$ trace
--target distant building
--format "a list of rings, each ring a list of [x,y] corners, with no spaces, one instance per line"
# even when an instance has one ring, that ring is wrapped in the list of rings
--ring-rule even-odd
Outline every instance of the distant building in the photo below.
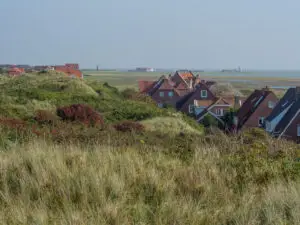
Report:
[[[9,64],[0,64],[0,68],[4,69],[8,69],[9,68],[13,66]]]
[[[66,64],[65,65],[65,66],[72,69],[79,70],[79,64],[76,64],[68,63]]]
[[[83,78],[83,74],[82,73],[79,69],[79,65],[77,64],[67,64],[63,65],[60,65],[54,66],[54,69],[57,71],[62,72],[71,77],[75,78],[75,77],[79,78]]]
[[[8,71],[7,71],[10,76],[19,76],[23,74],[24,72],[25,74],[25,70],[22,68],[18,68],[14,66],[14,67],[9,68]]]
[[[137,70],[135,71],[140,72],[155,72],[155,69],[154,68],[140,67],[135,69]]]

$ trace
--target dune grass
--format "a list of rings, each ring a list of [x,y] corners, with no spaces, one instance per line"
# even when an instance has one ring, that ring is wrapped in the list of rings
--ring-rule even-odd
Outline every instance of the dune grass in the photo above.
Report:
[[[192,156],[187,160],[183,160],[153,147],[155,143],[151,146],[139,147],[130,146],[116,147],[95,144],[84,147],[74,144],[50,144],[42,140],[37,140],[13,147],[8,151],[0,151],[0,224],[138,224],[243,224],[300,224],[300,186],[297,169],[292,169],[291,160],[295,151],[294,146],[283,143],[274,143],[270,140],[263,142],[268,144],[264,155],[259,158],[252,158],[252,154],[241,153],[241,145],[223,136],[218,137],[220,144],[216,141],[212,144],[205,142],[193,149]],[[291,148],[278,154],[282,146]]]
[[[202,132],[198,129],[196,129],[192,127],[185,121],[179,116],[177,117],[156,117],[152,119],[146,120],[141,122],[145,127],[147,131],[155,131],[160,132],[167,135],[177,135],[181,133],[190,134],[203,134],[203,130]]]

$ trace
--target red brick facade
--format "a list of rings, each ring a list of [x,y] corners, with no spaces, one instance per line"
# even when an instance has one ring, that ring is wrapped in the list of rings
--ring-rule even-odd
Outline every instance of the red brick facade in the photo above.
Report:
[[[278,97],[277,99],[276,95],[272,92],[265,97],[265,98],[259,105],[256,109],[247,120],[244,124],[243,127],[244,128],[250,128],[259,127],[259,122],[260,118],[266,118],[269,116],[273,109],[268,107],[268,102],[270,101],[278,103]]]

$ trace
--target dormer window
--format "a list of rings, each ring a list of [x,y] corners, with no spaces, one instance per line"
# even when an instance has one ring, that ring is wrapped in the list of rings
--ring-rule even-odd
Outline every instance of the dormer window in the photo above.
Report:
[[[159,92],[159,96],[162,97],[164,97],[164,92]]]
[[[208,90],[201,90],[201,97],[203,98],[207,98],[207,94],[208,96],[207,91]]]
[[[175,96],[174,95],[174,93],[175,92],[172,91],[168,92],[168,96],[171,97]]]

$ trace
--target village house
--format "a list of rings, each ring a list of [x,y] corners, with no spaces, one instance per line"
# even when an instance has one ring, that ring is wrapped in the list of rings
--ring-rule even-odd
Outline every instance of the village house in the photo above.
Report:
[[[235,120],[235,124],[237,129],[250,128],[259,127],[263,127],[264,125],[265,119],[269,116],[276,105],[278,101],[278,99],[275,94],[266,87],[261,90],[255,90],[246,100],[242,106],[238,111]]]
[[[209,81],[201,80],[199,75],[195,76],[191,71],[178,71],[173,75],[159,77],[158,81],[139,81],[139,89],[141,93],[144,93],[150,96],[155,100],[159,107],[162,107],[166,105],[170,105],[176,108],[177,110],[187,114],[197,119],[200,123],[205,115],[210,114],[220,121],[222,117],[230,108],[239,108],[242,104],[242,100],[236,100],[234,96],[228,96],[221,98],[215,96],[209,88],[217,82],[213,81]]]
[[[274,137],[283,138],[299,142],[300,138],[300,87],[292,87],[294,88],[289,88],[285,95],[281,99],[276,106],[270,115],[266,119],[266,125],[265,127],[266,131],[273,135]]]
[[[202,122],[202,121],[206,115],[210,115],[223,124],[222,117],[232,108],[237,109],[241,107],[242,103],[239,96],[234,96],[218,97],[213,94],[208,86],[205,81],[201,81],[201,82],[197,84],[195,89],[191,92],[183,97],[177,102],[176,106],[177,110],[185,113],[195,118],[198,122]]]
[[[10,68],[7,70],[9,76],[19,76],[25,73],[25,69],[21,68],[18,68],[14,66]]]
[[[217,100],[216,96],[212,93],[206,84],[202,82],[203,83],[200,82],[193,91],[189,93],[184,96],[177,102],[176,106],[177,110],[181,111],[185,113],[193,116],[197,116],[199,114]]]
[[[174,75],[164,76],[166,75],[161,76],[157,81],[138,81],[140,92],[147,94],[153,98],[157,103],[160,108],[166,105],[171,105],[175,107],[178,100],[182,97],[191,92],[199,81],[196,76],[194,76],[192,72],[188,71],[177,71]]]
[[[200,122],[204,119],[206,115],[209,115],[213,117],[220,122],[222,123],[220,124],[224,124],[224,122],[222,118],[226,113],[230,111],[230,109],[234,109],[236,110],[240,108],[242,106],[243,102],[242,98],[239,96],[235,96],[229,97],[231,96],[228,96],[224,97],[220,97],[204,110],[199,114],[196,117],[197,121]]]
[[[54,69],[59,72],[63,72],[64,73],[70,77],[74,78],[78,77],[76,78],[83,78],[83,75],[81,71],[76,69],[65,67],[67,66],[55,66]]]

